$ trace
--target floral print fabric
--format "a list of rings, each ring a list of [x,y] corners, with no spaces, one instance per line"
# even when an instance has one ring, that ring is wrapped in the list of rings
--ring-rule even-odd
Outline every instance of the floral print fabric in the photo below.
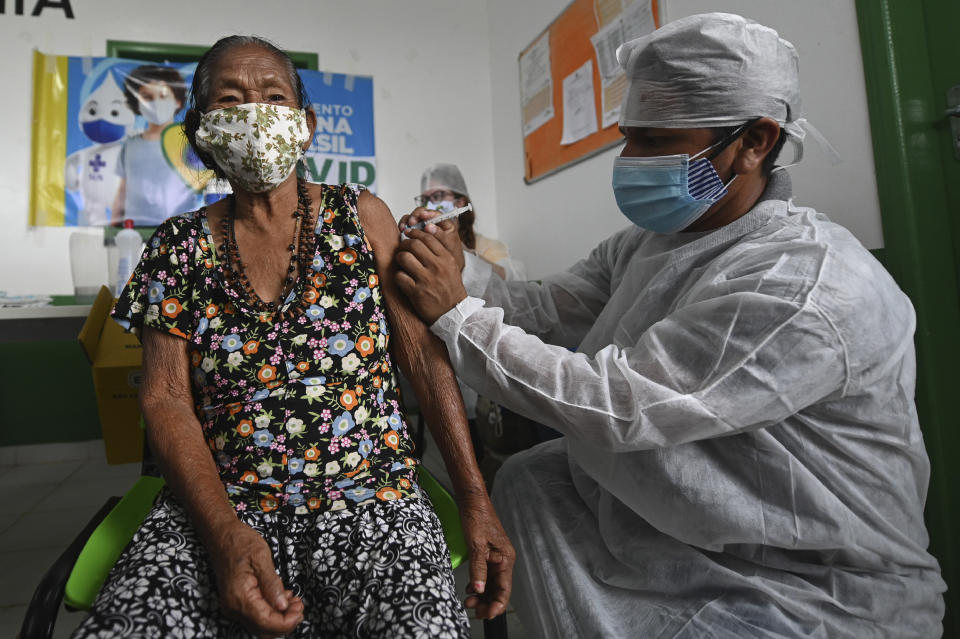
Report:
[[[274,320],[272,315],[255,312],[225,280],[204,210],[168,219],[153,235],[138,267],[113,310],[114,319],[134,333],[144,325],[189,341],[191,383],[196,413],[230,499],[237,511],[287,509],[299,514],[319,510],[339,510],[372,501],[386,501],[414,496],[411,446],[388,350],[389,329],[371,249],[367,244],[355,208],[361,186],[322,186],[321,214],[316,227],[317,248],[311,268],[301,276],[280,310],[305,299],[309,304],[304,313],[290,320]]]
[[[421,637],[455,639],[470,637],[469,621],[457,594],[440,522],[425,499],[369,504],[356,509],[296,516],[281,512],[246,512],[239,517],[266,539],[283,583],[304,601],[304,619],[289,638],[370,638]],[[182,506],[165,490],[113,568],[88,617],[73,634],[74,639],[101,637],[146,637],[167,638],[252,637],[239,623],[227,619],[220,608],[211,564]]]
[[[264,103],[248,103],[210,111],[202,116],[196,139],[199,148],[210,155],[225,173],[249,192],[264,192],[270,190],[290,176],[303,152],[301,146],[311,138],[304,110]]]

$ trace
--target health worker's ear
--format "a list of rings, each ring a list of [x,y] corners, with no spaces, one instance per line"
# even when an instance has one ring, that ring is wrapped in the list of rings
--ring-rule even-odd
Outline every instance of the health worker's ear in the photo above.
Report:
[[[734,173],[740,175],[759,174],[762,170],[763,161],[775,146],[780,136],[781,126],[771,118],[763,117],[750,126],[742,135],[736,146],[736,155],[731,167]]]

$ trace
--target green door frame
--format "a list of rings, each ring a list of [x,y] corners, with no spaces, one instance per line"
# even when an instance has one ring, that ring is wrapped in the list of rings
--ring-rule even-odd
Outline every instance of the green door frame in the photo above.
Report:
[[[149,61],[181,63],[197,61],[210,46],[169,44],[163,43],[111,40],[107,40],[107,56]],[[298,69],[318,70],[318,53],[286,51]]]
[[[956,546],[960,541],[960,476],[955,465],[960,454],[956,379],[960,355],[960,301],[951,214],[947,192],[953,169],[941,163],[944,131],[945,95],[936,88],[931,68],[933,52],[928,44],[925,7],[945,11],[944,0],[856,0],[884,237],[886,266],[913,302],[917,312],[917,407],[931,464],[931,479],[925,516],[931,539],[930,551],[939,559],[948,588],[946,599],[945,637],[960,636],[960,571]]]

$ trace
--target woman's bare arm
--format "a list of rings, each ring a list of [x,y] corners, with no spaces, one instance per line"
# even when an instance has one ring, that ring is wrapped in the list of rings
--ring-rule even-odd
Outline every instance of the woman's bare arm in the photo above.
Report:
[[[395,286],[391,264],[399,239],[395,223],[385,203],[364,191],[360,197],[359,212],[366,236],[373,247],[377,270],[391,322],[391,349],[397,357],[399,365],[413,386],[427,422],[432,425],[443,424],[444,428],[440,429],[438,446],[451,456],[443,455],[448,467],[452,461],[451,476],[458,499],[471,495],[485,495],[484,481],[476,463],[461,395],[443,343],[433,335],[412,310],[404,297]]]
[[[205,545],[214,541],[219,530],[236,522],[236,516],[228,501],[211,453],[204,440],[200,424],[194,412],[189,377],[187,341],[144,326],[142,337],[144,370],[143,383],[139,393],[141,407],[147,427],[146,432],[150,446],[169,486],[187,510],[193,524]]]
[[[275,635],[291,632],[302,620],[303,603],[285,588],[275,572],[270,548],[258,533],[238,520],[228,500],[212,455],[204,440],[200,423],[194,412],[189,379],[189,358],[186,340],[144,326],[142,334],[144,379],[139,394],[150,448],[171,490],[185,508],[211,558],[218,580],[221,601],[225,611],[244,622],[255,632]]]
[[[476,592],[486,594],[482,599],[468,599],[467,606],[475,607],[478,617],[491,617],[504,612],[509,597],[514,552],[494,512],[476,461],[459,387],[444,345],[417,316],[396,285],[393,259],[399,244],[397,225],[385,203],[364,191],[360,196],[358,210],[365,234],[374,250],[375,262],[391,324],[391,349],[396,354],[398,362],[413,387],[427,423],[430,427],[453,483],[470,549],[471,584]],[[485,587],[489,578],[491,588]]]

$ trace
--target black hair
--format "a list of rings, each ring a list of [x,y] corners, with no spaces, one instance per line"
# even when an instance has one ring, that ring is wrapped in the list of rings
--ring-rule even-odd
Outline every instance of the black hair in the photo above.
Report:
[[[282,50],[268,40],[256,36],[234,35],[222,38],[212,45],[200,58],[193,76],[190,94],[189,109],[185,115],[183,125],[185,136],[194,151],[204,164],[222,178],[226,177],[213,158],[199,149],[196,143],[196,133],[200,126],[201,116],[205,113],[210,102],[214,69],[221,58],[231,50],[237,47],[251,45],[259,47],[281,60],[290,77],[291,85],[294,89],[298,108],[306,108],[310,103],[305,87],[292,59]]]
[[[141,65],[128,74],[123,80],[123,91],[126,102],[132,111],[137,115],[141,115],[138,93],[139,88],[152,82],[165,82],[173,92],[174,97],[179,103],[181,109],[186,103],[186,85],[183,77],[177,70],[169,66],[157,65]]]
[[[458,234],[463,245],[472,250],[476,248],[476,235],[473,227],[476,217],[475,207],[473,210],[463,213],[457,217],[458,229]],[[470,204],[470,198],[464,194],[454,192],[455,200],[462,197]]]
[[[730,127],[717,127],[712,129],[715,143],[724,141],[726,142],[713,152],[713,156],[717,155],[731,143],[736,139],[735,133],[739,130],[744,131],[760,118],[756,118],[744,124]],[[765,157],[761,166],[762,175],[766,177],[770,176],[775,166],[777,160],[787,139],[786,131],[781,127],[778,139]]]

